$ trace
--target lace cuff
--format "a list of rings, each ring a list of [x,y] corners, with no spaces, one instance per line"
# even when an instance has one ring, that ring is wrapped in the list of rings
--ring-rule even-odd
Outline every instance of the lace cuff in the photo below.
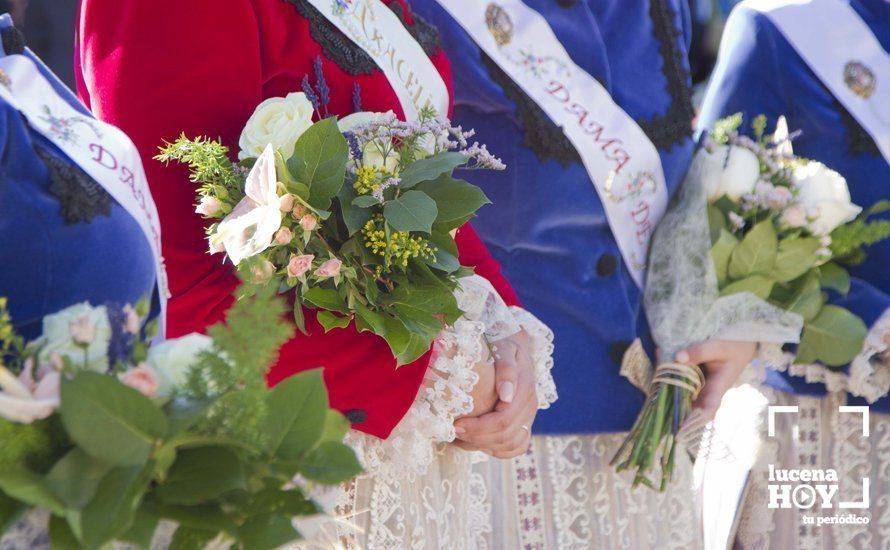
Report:
[[[890,316],[890,309],[887,309],[872,327],[867,335],[861,353],[850,363],[848,373],[819,364],[793,364],[794,354],[782,351],[780,345],[762,344],[759,359],[767,366],[775,370],[804,378],[807,382],[824,384],[829,392],[847,391],[851,394],[866,399],[869,403],[873,403],[890,392]]]
[[[384,440],[352,430],[347,437],[348,443],[354,448],[366,471],[373,475],[421,475],[433,461],[439,444],[455,441],[456,435],[453,424],[459,418],[469,414],[475,409],[471,393],[480,378],[473,367],[490,357],[486,342],[508,337],[524,328],[530,336],[540,407],[546,408],[557,399],[555,385],[550,373],[553,366],[553,332],[531,314],[519,308],[508,308],[488,282],[477,275],[463,279],[457,294],[458,304],[466,314],[452,326],[443,330],[436,342],[425,380],[412,406],[388,439]]]
[[[530,337],[532,349],[532,358],[534,363],[538,405],[539,409],[546,409],[558,399],[556,385],[551,372],[554,365],[553,353],[554,349],[553,341],[554,335],[551,329],[529,312],[521,308],[513,306],[510,310],[517,321]]]

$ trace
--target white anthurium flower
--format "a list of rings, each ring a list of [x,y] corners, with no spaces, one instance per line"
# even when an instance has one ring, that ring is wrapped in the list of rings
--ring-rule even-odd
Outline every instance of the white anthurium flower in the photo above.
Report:
[[[810,219],[807,226],[812,233],[820,236],[830,234],[835,228],[856,218],[863,209],[852,203],[850,193],[845,180],[841,175],[818,162],[811,161],[794,168],[793,176],[794,182],[797,191],[797,201],[806,211],[807,215]]]
[[[254,256],[264,251],[270,246],[277,231],[281,225],[282,216],[279,197],[277,193],[277,179],[275,165],[275,148],[269,143],[259,157],[247,177],[245,185],[245,196],[219,224],[215,234],[210,237],[211,247],[222,246],[235,266],[246,258]]]
[[[755,154],[746,148],[728,145],[715,145],[709,150],[704,148],[700,154],[704,155],[705,161],[703,169],[707,196],[709,201],[714,201],[725,195],[734,201],[738,201],[742,196],[753,191],[760,177],[760,165],[759,160]]]
[[[286,96],[267,99],[258,106],[248,121],[239,139],[239,160],[259,156],[270,142],[275,149],[282,151],[286,158],[292,155],[296,141],[313,123],[314,106],[303,92],[295,92]]]
[[[107,310],[104,306],[94,307],[86,302],[69,307],[59,312],[43,317],[43,333],[37,343],[40,347],[38,358],[40,366],[53,363],[53,356],[67,357],[75,368],[83,368],[98,372],[105,372],[109,367],[107,353],[112,334],[111,326],[108,320]]]
[[[17,378],[4,367],[0,365],[0,417],[12,422],[27,424],[49,417],[58,407],[60,403],[60,372],[50,369],[40,369],[39,378],[35,381],[32,377],[33,362],[29,362],[24,371]]]
[[[363,152],[362,165],[379,169],[384,169],[391,174],[395,174],[398,168],[398,156],[391,145],[381,140],[366,143]],[[351,132],[353,128],[377,122],[385,118],[395,116],[391,110],[385,113],[371,112],[359,112],[351,114],[338,121],[338,127],[341,133]]]
[[[200,353],[213,349],[213,339],[203,334],[194,333],[172,340],[167,340],[150,348],[146,362],[158,376],[158,395],[169,396],[177,389],[185,386],[190,370],[196,364]]]

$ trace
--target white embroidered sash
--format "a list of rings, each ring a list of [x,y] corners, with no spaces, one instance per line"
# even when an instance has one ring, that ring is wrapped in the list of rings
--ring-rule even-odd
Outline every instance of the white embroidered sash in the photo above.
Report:
[[[885,159],[890,163],[890,58],[868,26],[848,3],[837,0],[752,0],[745,5],[766,15],[823,83],[874,140]]]
[[[651,234],[667,208],[668,194],[660,157],[656,148],[637,124],[612,98],[609,92],[593,77],[574,63],[543,16],[519,0],[499,0],[495,2],[468,2],[464,0],[439,0],[440,4],[454,17],[482,48],[562,130],[577,150],[603,204],[611,228],[627,265],[638,287],[643,285]]]
[[[410,34],[395,13],[378,0],[307,0],[343,33],[368,54],[382,71],[397,94],[407,120],[416,120],[422,108],[431,107],[443,117],[447,114],[450,100],[446,85],[441,76],[418,42]]]
[[[85,115],[75,109],[57,92],[31,59],[23,55],[9,55],[0,60],[0,96],[22,113],[32,128],[47,138],[108,192],[137,222],[149,243],[154,256],[158,291],[161,308],[158,339],[164,339],[168,292],[166,275],[161,254],[161,231],[156,207],[151,195],[138,151],[130,139],[117,128]]]

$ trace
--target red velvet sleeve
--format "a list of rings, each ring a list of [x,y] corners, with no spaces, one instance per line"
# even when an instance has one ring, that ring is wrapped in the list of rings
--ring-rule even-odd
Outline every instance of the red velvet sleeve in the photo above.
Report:
[[[476,273],[488,280],[506,303],[510,306],[521,306],[520,302],[513,288],[501,271],[499,263],[493,258],[470,224],[468,222],[458,230],[455,238],[459,251],[459,260],[462,265],[475,267]]]
[[[170,277],[171,297],[169,311],[171,337],[201,330],[222,319],[238,281],[220,255],[207,255],[202,220],[193,212],[194,188],[181,168],[165,167],[153,159],[162,140],[174,138],[181,133],[218,137],[233,147],[245,122],[262,98],[261,38],[250,0],[230,0],[223,5],[214,0],[190,0],[181,3],[170,0],[83,0],[79,25],[78,52],[80,94],[98,117],[122,128],[129,134],[141,152],[162,223],[163,250]],[[296,372],[324,366],[332,406],[346,413],[357,429],[386,438],[413,402],[428,363],[428,356],[398,370],[385,341],[369,333],[359,334],[352,326],[325,334],[312,315],[307,315],[308,337],[299,333],[282,348],[279,360],[268,376],[273,384]]]

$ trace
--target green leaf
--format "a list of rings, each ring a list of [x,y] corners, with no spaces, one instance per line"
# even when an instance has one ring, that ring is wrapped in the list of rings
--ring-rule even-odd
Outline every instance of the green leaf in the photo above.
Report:
[[[333,197],[337,195],[344,181],[348,156],[348,144],[337,128],[336,119],[332,117],[316,122],[300,136],[295,145],[294,154],[287,162],[287,166],[295,180],[306,185],[309,189],[309,204],[316,208],[327,209]]]
[[[286,491],[275,488],[266,488],[254,494],[246,512],[251,516],[256,515],[274,513],[281,513],[290,516],[300,516],[317,514],[321,511],[314,502],[306,498],[299,489]]]
[[[419,335],[408,330],[402,321],[393,317],[387,315],[383,317],[385,325],[385,331],[384,338],[392,351],[397,363],[397,367],[412,363],[425,354],[429,349],[431,341],[426,340]]]
[[[346,328],[352,321],[352,316],[338,316],[328,311],[320,311],[317,315],[318,322],[322,325],[326,333],[336,328]]]
[[[303,310],[303,304],[299,298],[299,294],[297,294],[297,299],[295,299],[293,307],[293,318],[295,325],[300,332],[305,335],[309,335],[305,325],[305,313]]]
[[[341,443],[328,441],[320,444],[317,448],[313,449],[300,461],[299,470],[307,479],[328,485],[332,485],[347,481],[363,471],[354,452],[351,448]]]
[[[22,467],[8,465],[0,471],[0,491],[12,498],[30,505],[45,508],[58,515],[64,515],[64,505],[46,486],[41,478],[32,472]]]
[[[312,304],[320,308],[328,310],[335,311],[342,313],[348,313],[348,308],[346,303],[337,290],[315,286],[308,289],[302,295],[303,299]]]
[[[455,152],[445,152],[413,162],[401,172],[399,187],[402,189],[408,189],[422,182],[434,180],[443,174],[450,175],[453,170],[459,166],[466,164],[468,158],[461,153]]]
[[[353,205],[353,201],[358,197],[355,191],[350,184],[344,184],[338,194],[338,201],[340,205],[343,219],[348,231],[349,236],[355,235],[370,219],[372,214],[371,210]]]
[[[753,275],[744,279],[731,283],[720,291],[721,295],[724,296],[744,292],[749,292],[762,299],[766,299],[770,295],[774,282],[770,279],[762,275]]]
[[[718,283],[722,285],[727,279],[728,268],[731,255],[733,251],[739,243],[738,239],[729,232],[724,229],[720,229],[719,234],[714,244],[711,249],[711,258],[714,265]]]
[[[707,210],[711,242],[716,244],[720,236],[722,230],[727,230],[726,216],[721,210],[714,205],[708,205]]]
[[[272,389],[269,398],[269,412],[266,423],[271,452],[286,459],[294,459],[315,446],[321,437],[325,426],[325,419],[328,408],[328,399],[321,368],[297,374],[283,381]]]
[[[273,550],[299,538],[299,534],[294,528],[289,517],[279,514],[263,514],[249,519],[238,529],[238,537],[244,547],[253,550]]]
[[[147,501],[145,508],[151,513],[159,517],[171,520],[185,527],[210,531],[217,533],[221,531],[234,532],[235,527],[218,506],[212,505],[182,506],[167,505],[153,501]]]
[[[0,491],[0,533],[4,533],[18,518],[25,508],[21,503]]]
[[[94,496],[100,483],[110,470],[111,466],[88,455],[82,449],[74,448],[53,466],[45,479],[46,486],[63,502],[71,508],[80,509],[90,502]]]
[[[422,191],[410,190],[387,202],[384,206],[384,217],[390,226],[397,231],[419,231],[429,233],[437,216],[437,206],[435,201]]]
[[[320,442],[334,441],[335,442],[342,442],[351,425],[344,415],[335,410],[331,409],[327,411]]]
[[[50,550],[78,550],[82,547],[68,522],[64,518],[54,515],[50,517],[49,526]]]
[[[868,330],[863,320],[844,308],[832,305],[826,305],[813,320],[805,324],[803,334],[798,349],[798,359],[807,363],[818,361],[830,367],[844,366],[859,354]]]
[[[380,201],[376,198],[370,195],[360,195],[352,200],[352,205],[353,205],[359,208],[368,208],[380,204]]]
[[[458,251],[454,240],[449,231],[442,230],[435,226],[428,240],[436,247],[436,252],[435,257],[432,261],[428,260],[425,262],[432,267],[446,273],[452,273],[460,268],[460,263],[458,257]]]
[[[817,260],[816,252],[821,246],[817,238],[807,238],[793,237],[784,239],[779,242],[775,265],[770,277],[777,281],[784,282],[796,279],[814,267]]]
[[[751,230],[742,240],[732,253],[727,274],[734,280],[741,279],[757,274],[769,275],[774,266],[777,253],[777,239],[771,218],[755,225]]]
[[[833,262],[829,262],[819,267],[819,274],[822,287],[834,290],[843,295],[848,294],[850,289],[851,281],[849,273],[837,264]]]
[[[371,310],[359,302],[355,303],[356,317],[356,325],[359,331],[370,330],[376,334],[381,335],[385,334],[385,324],[383,316]]]
[[[448,175],[443,175],[435,180],[423,183],[417,186],[417,190],[424,192],[435,201],[438,212],[435,223],[443,225],[444,229],[453,229],[460,226],[480,208],[490,202],[481,189],[463,180],[455,179]]]
[[[200,550],[206,547],[218,534],[218,532],[202,529],[183,526],[179,526],[176,530],[170,544],[168,550]]]
[[[97,548],[127,532],[133,524],[136,510],[148,485],[148,473],[144,467],[113,468],[101,481],[94,497],[88,505],[83,509],[81,517],[82,542],[86,548]]]
[[[245,470],[244,465],[235,453],[224,447],[200,447],[195,449],[180,451],[164,483],[157,487],[155,493],[158,499],[164,503],[178,505],[195,505],[236,489],[246,488]]]
[[[112,377],[94,372],[81,372],[71,379],[63,379],[61,387],[61,401],[60,412],[63,423],[70,437],[91,456],[117,466],[130,466],[145,464],[155,442],[166,435],[168,427],[166,418],[163,413],[151,400],[135,390],[124,385]]]
[[[814,270],[802,277],[791,284],[792,296],[782,301],[779,305],[787,310],[800,315],[807,321],[811,320],[818,314],[825,302],[823,293],[815,271]],[[781,288],[781,285],[777,285],[775,289]]]
[[[119,539],[133,544],[140,548],[150,548],[153,537],[159,521],[157,517],[141,509],[136,512],[132,527],[126,532]]]

